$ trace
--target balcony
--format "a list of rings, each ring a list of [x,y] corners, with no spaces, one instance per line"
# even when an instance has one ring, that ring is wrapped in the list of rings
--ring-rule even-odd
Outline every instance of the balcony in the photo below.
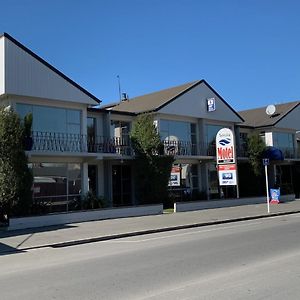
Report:
[[[108,137],[98,136],[94,138],[87,137],[86,135],[47,132],[33,132],[32,136],[33,140],[33,145],[31,151],[36,152],[62,152],[81,153],[85,152],[94,153],[113,153],[121,155],[130,156],[134,154],[129,138],[111,137],[113,138]],[[215,144],[199,143],[196,144],[188,141],[163,141],[164,151],[165,155],[184,156],[189,156],[214,157],[216,154],[216,148]],[[300,149],[296,150],[292,148],[279,148],[282,150],[285,159],[300,159]],[[247,159],[248,155],[246,147],[237,147],[236,150],[237,157],[243,157]]]
[[[37,131],[32,133],[33,145],[31,151],[36,152],[64,152],[79,153],[83,152],[98,153],[114,153],[124,155],[132,155],[132,149],[130,143],[127,139],[115,137],[112,138],[100,136],[99,137],[91,138],[86,135],[64,133],[48,132],[39,132]]]

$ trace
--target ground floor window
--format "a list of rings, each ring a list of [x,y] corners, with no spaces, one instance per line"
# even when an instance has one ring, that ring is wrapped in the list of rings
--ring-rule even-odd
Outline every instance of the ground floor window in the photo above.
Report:
[[[193,200],[193,195],[197,195],[199,190],[198,171],[198,164],[188,164],[182,163],[184,164],[174,164],[172,168],[169,184],[169,193],[170,197],[174,197],[176,201],[189,200]]]
[[[81,165],[77,163],[45,163],[32,163],[28,165],[32,168],[34,178],[33,191],[34,206],[37,213],[45,213],[63,211],[67,211],[75,208],[79,200],[80,202],[81,186]]]

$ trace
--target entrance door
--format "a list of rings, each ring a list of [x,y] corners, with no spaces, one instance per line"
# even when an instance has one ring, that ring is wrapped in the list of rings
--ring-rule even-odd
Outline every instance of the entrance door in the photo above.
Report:
[[[113,165],[112,168],[112,172],[113,194],[113,205],[114,207],[121,206],[128,206],[132,205],[132,198],[131,177],[131,167],[127,165]]]

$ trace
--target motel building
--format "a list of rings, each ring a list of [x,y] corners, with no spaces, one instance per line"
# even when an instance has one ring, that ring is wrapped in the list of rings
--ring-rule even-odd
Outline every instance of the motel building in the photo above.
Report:
[[[247,196],[247,154],[245,143],[247,136],[252,132],[258,132],[268,145],[280,148],[284,152],[285,160],[270,165],[272,177],[280,179],[283,184],[290,184],[291,189],[295,189],[300,162],[298,134],[300,129],[299,114],[299,102],[276,105],[276,113],[267,116],[264,108],[240,112],[236,112],[205,80],[196,81],[130,99],[126,97],[117,103],[101,106],[100,100],[6,33],[0,36],[0,105],[13,108],[22,118],[30,112],[33,116],[33,125],[32,132],[33,144],[27,153],[34,177],[33,197],[35,202],[40,202],[49,206],[48,212],[72,210],[72,203],[90,190],[105,199],[109,207],[114,207],[138,205],[139,201],[134,194],[133,164],[134,154],[130,144],[129,134],[135,119],[139,114],[151,113],[156,127],[164,144],[165,154],[174,156],[175,160],[172,170],[175,180],[169,184],[169,189],[175,200],[205,200],[225,197]],[[239,192],[235,185],[220,189],[216,162],[216,133],[223,128],[231,129],[234,135],[234,151],[223,153],[224,157],[234,155],[237,165]],[[239,172],[240,166],[244,173],[241,179]]]

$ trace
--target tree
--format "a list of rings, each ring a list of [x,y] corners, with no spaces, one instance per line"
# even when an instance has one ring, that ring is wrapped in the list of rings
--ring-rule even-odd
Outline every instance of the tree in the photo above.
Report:
[[[160,139],[160,137],[153,123],[153,117],[149,114],[142,114],[144,115],[139,115],[134,123],[130,136],[135,155],[134,168],[136,192],[138,198],[141,204],[159,203],[163,202],[167,197],[167,190],[172,164],[175,159],[171,156],[164,155],[164,146]]]
[[[24,215],[28,214],[32,203],[32,194],[31,189],[33,178],[28,166],[28,161],[24,150],[25,144],[24,146],[25,131],[18,115],[13,111],[2,108],[0,110],[0,141],[1,139],[0,148],[0,206],[3,214],[7,215],[11,214],[16,215]]]
[[[247,146],[249,161],[255,175],[258,176],[262,174],[262,159],[263,153],[266,147],[264,142],[261,137],[257,134],[254,134],[249,137],[247,142]]]

